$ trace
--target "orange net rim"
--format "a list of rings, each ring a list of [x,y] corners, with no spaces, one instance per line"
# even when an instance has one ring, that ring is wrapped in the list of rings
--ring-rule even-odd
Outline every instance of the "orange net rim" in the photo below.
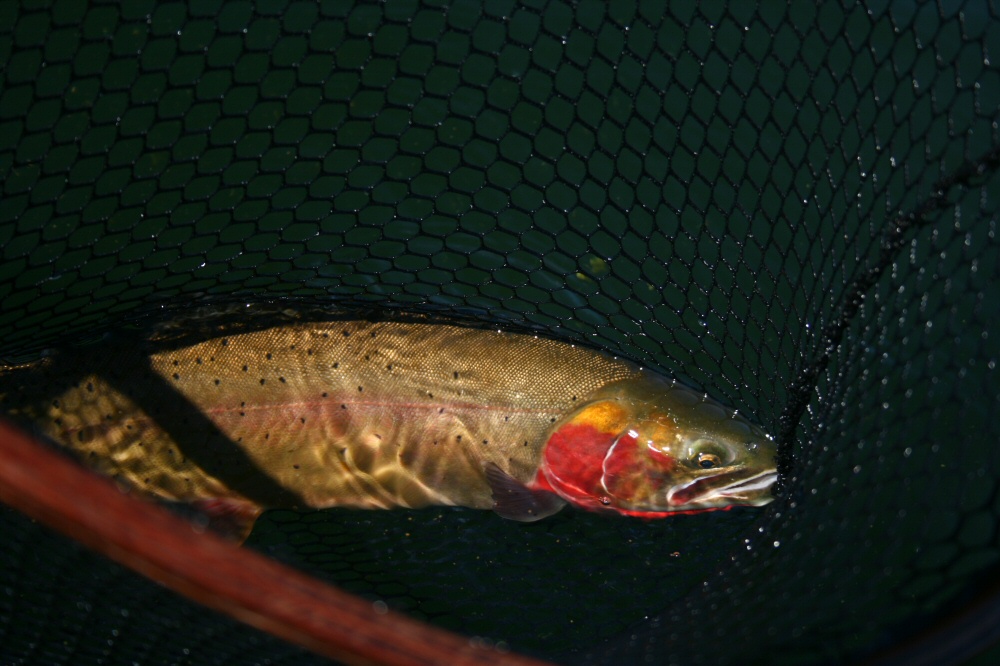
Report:
[[[0,502],[194,601],[268,633],[345,664],[397,666],[428,666],[445,663],[461,666],[547,666],[547,662],[509,653],[412,619],[341,590],[210,533],[196,533],[191,524],[156,505],[129,496],[110,481],[96,475],[7,422],[0,420]]]

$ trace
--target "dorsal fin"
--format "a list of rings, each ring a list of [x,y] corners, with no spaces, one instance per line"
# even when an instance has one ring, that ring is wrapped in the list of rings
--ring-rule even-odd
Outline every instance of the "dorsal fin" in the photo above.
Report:
[[[505,472],[492,462],[487,462],[484,466],[487,480],[491,489],[494,502],[493,509],[500,517],[523,522],[534,522],[556,513],[567,503],[551,491],[530,488]]]

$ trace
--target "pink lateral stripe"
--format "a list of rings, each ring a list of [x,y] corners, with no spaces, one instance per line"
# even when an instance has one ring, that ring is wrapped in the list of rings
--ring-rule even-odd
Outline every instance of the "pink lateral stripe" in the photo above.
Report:
[[[331,393],[329,397],[318,400],[257,404],[231,407],[227,406],[211,407],[201,410],[208,415],[226,415],[241,412],[263,412],[290,409],[307,409],[307,413],[322,412],[328,409],[338,409],[341,404],[356,408],[390,408],[428,411],[444,409],[450,411],[470,410],[491,411],[513,414],[536,414],[540,416],[554,414],[555,410],[512,408],[471,403],[405,403],[397,402],[352,400],[341,398]],[[70,436],[85,428],[94,429],[98,432],[105,433],[117,424],[102,419],[99,423],[66,428],[59,431]],[[153,419],[132,417],[128,422],[135,423],[150,423]]]
[[[317,400],[258,404],[239,407],[213,407],[205,409],[205,413],[219,413],[300,407],[311,408],[324,406],[328,404],[344,405],[359,407],[389,407],[403,409],[428,410],[446,409],[463,410],[494,411],[515,414],[552,414],[557,412],[554,408],[549,410],[498,406],[473,403],[399,402],[347,399],[331,393],[328,397]]]

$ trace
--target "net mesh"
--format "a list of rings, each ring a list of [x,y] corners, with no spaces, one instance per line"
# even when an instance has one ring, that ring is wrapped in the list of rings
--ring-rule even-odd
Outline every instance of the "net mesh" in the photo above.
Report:
[[[990,2],[888,3],[669,3],[580,1],[328,3],[296,2],[66,2],[0,2],[0,357],[14,359],[202,303],[276,301],[294,306],[427,312],[531,329],[610,350],[706,390],[786,438],[782,497],[764,510],[739,510],[647,523],[569,512],[527,527],[473,511],[267,513],[247,544],[319,577],[439,625],[561,662],[822,663],[856,659],[911,638],[970,600],[978,582],[998,574],[997,369],[1000,322],[996,157],[1000,72],[991,59],[1000,46],[999,10]],[[0,662],[15,664],[305,664],[320,659],[203,610],[73,545],[5,508],[0,511]]]

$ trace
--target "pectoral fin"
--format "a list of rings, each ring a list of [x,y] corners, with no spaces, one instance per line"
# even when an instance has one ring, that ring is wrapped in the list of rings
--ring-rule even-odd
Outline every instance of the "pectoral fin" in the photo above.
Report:
[[[487,480],[491,489],[494,502],[493,509],[500,517],[523,522],[533,522],[557,513],[566,503],[557,495],[549,491],[530,488],[505,472],[491,461],[484,465]]]
[[[189,516],[193,523],[204,527],[221,536],[241,544],[246,540],[252,530],[255,522],[262,512],[260,507],[249,502],[232,499],[213,498],[194,501],[191,506],[194,515]]]

